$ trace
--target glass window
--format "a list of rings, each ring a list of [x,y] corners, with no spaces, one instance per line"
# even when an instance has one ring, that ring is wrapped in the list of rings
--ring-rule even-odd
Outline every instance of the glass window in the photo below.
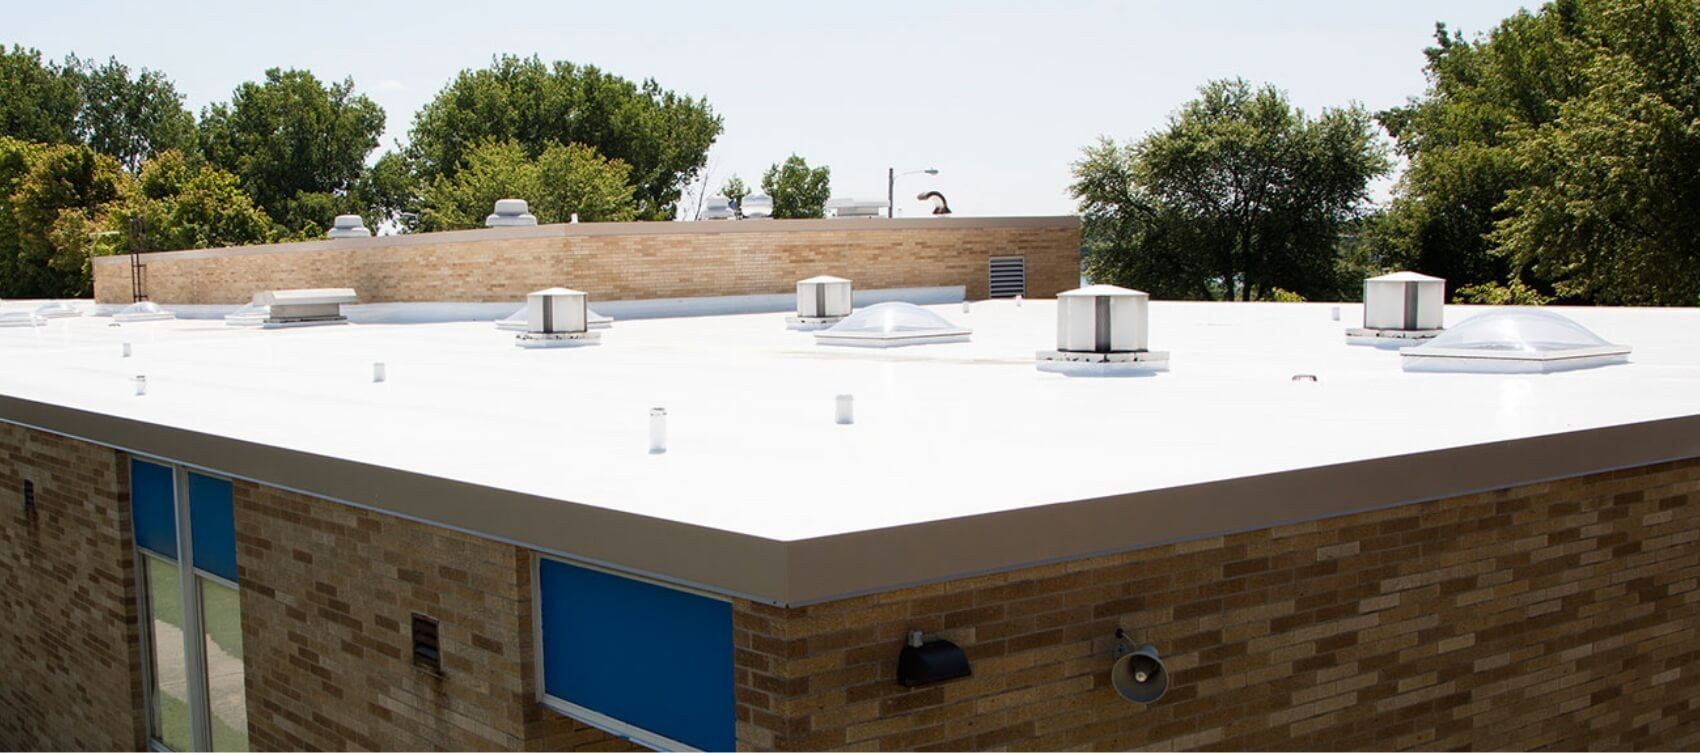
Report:
[[[151,663],[150,682],[150,718],[154,737],[169,749],[186,752],[192,748],[189,685],[184,653],[185,647],[180,588],[180,570],[177,563],[155,556],[145,554],[142,558],[147,605]]]
[[[217,751],[248,751],[248,745],[240,607],[238,590],[202,575],[199,579],[201,586],[208,692],[213,749]]]

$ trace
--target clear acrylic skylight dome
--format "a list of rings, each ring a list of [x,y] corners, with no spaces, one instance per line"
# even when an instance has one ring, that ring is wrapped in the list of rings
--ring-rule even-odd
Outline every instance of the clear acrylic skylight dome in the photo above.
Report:
[[[134,322],[175,319],[175,315],[151,301],[141,301],[127,306],[114,315],[114,319],[119,322]]]
[[[82,311],[68,301],[54,301],[42,305],[36,308],[34,312],[37,316],[48,319],[57,318],[77,317],[82,315]]]
[[[817,343],[835,345],[855,345],[879,347],[949,342],[960,342],[968,340],[972,330],[958,326],[936,313],[911,303],[901,302],[884,302],[856,311],[828,329],[816,333]]]
[[[1531,308],[1508,308],[1479,314],[1448,330],[1425,344],[1400,351],[1405,370],[1504,373],[1541,373],[1607,365],[1627,362],[1630,347],[1611,343],[1571,319],[1549,311]]]

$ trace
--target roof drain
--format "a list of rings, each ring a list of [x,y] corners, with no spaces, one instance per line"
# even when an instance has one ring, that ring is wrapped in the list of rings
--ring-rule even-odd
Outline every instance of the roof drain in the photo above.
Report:
[[[850,280],[833,276],[821,275],[797,282],[797,314],[786,319],[788,329],[800,331],[812,331],[826,329],[841,321],[852,312],[852,284]]]
[[[527,330],[516,335],[515,344],[523,348],[548,348],[569,347],[598,344],[601,333],[589,331],[587,293],[563,288],[550,288],[529,294],[527,300]]]
[[[1347,343],[1390,348],[1399,348],[1433,338],[1443,331],[1445,279],[1412,272],[1398,272],[1367,279],[1364,284],[1363,327],[1346,330]]]
[[[1168,353],[1149,350],[1148,321],[1149,297],[1147,293],[1109,285],[1094,285],[1058,294],[1057,312],[1057,349],[1036,353],[1038,370],[1074,376],[1122,376],[1168,370]]]
[[[337,324],[346,324],[347,320],[340,310],[342,305],[356,303],[358,299],[354,290],[345,288],[307,289],[265,291],[256,295],[250,306],[265,307],[267,314],[260,327],[268,329]]]

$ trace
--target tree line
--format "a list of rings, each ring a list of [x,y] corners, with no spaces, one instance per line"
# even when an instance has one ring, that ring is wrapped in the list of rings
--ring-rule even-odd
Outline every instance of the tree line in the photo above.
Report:
[[[1555,0],[1534,11],[1519,11],[1480,37],[1468,38],[1440,24],[1426,56],[1427,91],[1403,105],[1373,115],[1354,105],[1306,115],[1275,87],[1236,80],[1210,82],[1160,129],[1125,145],[1106,139],[1085,148],[1073,168],[1072,195],[1079,201],[1088,272],[1096,280],[1135,286],[1165,297],[1232,300],[1353,299],[1364,276],[1403,267],[1448,278],[1455,300],[1484,303],[1654,305],[1700,304],[1700,5],[1689,0]],[[1370,202],[1370,183],[1392,171],[1397,158],[1407,165],[1385,207]]]

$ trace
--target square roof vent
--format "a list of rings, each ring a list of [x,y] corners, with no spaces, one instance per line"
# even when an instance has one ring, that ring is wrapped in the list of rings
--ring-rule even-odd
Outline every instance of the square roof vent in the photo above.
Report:
[[[1348,329],[1346,335],[1349,342],[1364,344],[1390,344],[1399,346],[1435,337],[1442,331],[1445,288],[1445,279],[1407,271],[1388,274],[1367,279],[1364,284],[1364,322],[1361,328]]]
[[[346,323],[347,319],[341,313],[341,305],[358,303],[355,290],[344,288],[326,289],[299,289],[266,291],[256,295],[249,306],[256,307],[266,307],[267,314],[261,326],[268,329]]]
[[[1037,353],[1038,369],[1045,371],[1080,376],[1106,376],[1166,370],[1168,362],[1168,353],[1149,351],[1149,295],[1144,292],[1108,285],[1093,285],[1059,294],[1057,301],[1057,349]]]
[[[588,295],[581,291],[557,287],[534,292],[528,295],[526,309],[526,329],[515,337],[516,346],[527,348],[543,348],[568,347],[598,344],[601,333],[590,331]]]
[[[852,308],[852,284],[850,280],[833,276],[821,275],[797,282],[797,311],[795,316],[786,318],[788,329],[804,331],[825,329],[834,325],[850,315]]]

